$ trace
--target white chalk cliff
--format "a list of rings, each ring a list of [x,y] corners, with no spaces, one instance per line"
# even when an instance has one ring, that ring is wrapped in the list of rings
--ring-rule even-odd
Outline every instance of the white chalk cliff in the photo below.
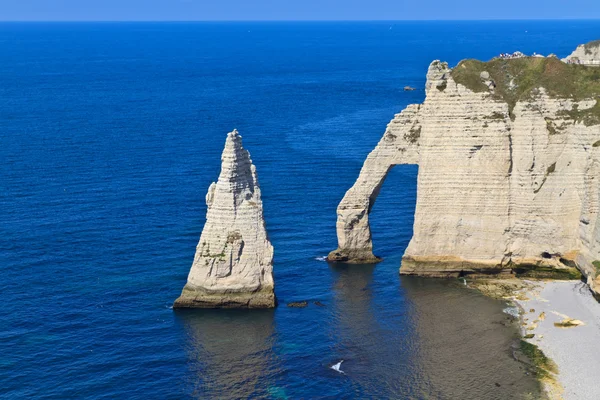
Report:
[[[337,229],[338,247],[327,257],[330,261],[364,263],[377,261],[372,248],[369,214],[388,171],[397,164],[417,164],[419,168],[414,233],[402,259],[400,273],[433,276],[455,276],[461,274],[515,273],[532,270],[570,273],[576,265],[596,290],[600,291],[600,280],[596,280],[600,269],[600,245],[599,197],[600,193],[600,128],[598,96],[590,92],[593,85],[579,87],[568,82],[572,74],[582,74],[593,80],[595,67],[566,64],[555,58],[531,58],[516,60],[492,60],[488,64],[469,59],[451,70],[446,63],[434,61],[427,72],[426,99],[422,104],[410,105],[392,119],[377,146],[368,156],[353,187],[349,189],[338,207]],[[574,94],[566,95],[561,90],[573,90]],[[520,80],[522,76],[535,77]]]
[[[218,181],[211,184],[206,196],[207,210],[206,222],[197,247],[195,257],[185,286],[180,297],[175,301],[174,308],[271,308],[276,305],[273,276],[273,249],[266,232],[261,194],[257,179],[256,169],[251,160],[249,152],[243,148],[241,135],[235,130],[228,134],[222,156],[222,166]]]
[[[593,65],[600,66],[600,40],[595,41],[580,45],[568,56],[564,60],[564,61],[583,64],[584,65]]]

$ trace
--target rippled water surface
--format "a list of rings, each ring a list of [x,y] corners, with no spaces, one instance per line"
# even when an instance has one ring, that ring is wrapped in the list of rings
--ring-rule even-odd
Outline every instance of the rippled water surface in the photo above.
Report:
[[[430,61],[438,58],[454,64],[464,57],[488,58],[505,51],[568,54],[577,44],[596,38],[600,22],[399,23],[0,24],[0,302],[0,398],[260,398],[283,399],[312,398],[503,399],[538,393],[536,384],[511,357],[510,345],[515,333],[502,310],[504,305],[471,292],[455,282],[398,277],[399,260],[411,236],[416,193],[416,166],[398,166],[392,171],[372,212],[375,252],[386,259],[376,266],[329,265],[318,259],[335,247],[335,207],[355,178],[365,157],[378,141],[391,117],[409,103],[422,102],[425,71]],[[276,293],[282,306],[273,311],[173,311],[170,306],[183,287],[204,221],[206,189],[217,178],[226,131],[239,129],[257,167],[263,194],[266,222],[275,250]],[[309,300],[306,309],[287,308],[285,302]],[[328,368],[343,358],[343,375]],[[406,84],[419,89],[411,93],[400,90]]]

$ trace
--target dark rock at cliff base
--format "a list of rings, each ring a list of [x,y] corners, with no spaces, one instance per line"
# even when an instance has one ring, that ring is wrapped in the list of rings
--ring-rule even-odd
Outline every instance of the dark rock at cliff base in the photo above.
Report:
[[[326,260],[329,262],[347,262],[349,259],[349,257],[341,253],[333,251],[327,256]]]

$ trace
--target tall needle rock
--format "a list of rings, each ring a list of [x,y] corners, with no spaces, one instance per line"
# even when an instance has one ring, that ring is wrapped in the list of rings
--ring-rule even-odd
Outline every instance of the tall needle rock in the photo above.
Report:
[[[273,249],[266,232],[261,195],[255,167],[252,163],[249,152],[242,147],[242,138],[236,129],[228,134],[222,156],[222,167],[217,183],[212,182],[206,196],[207,216],[187,282],[180,297],[174,303],[174,308],[273,308],[276,304],[273,275]]]
[[[428,69],[425,102],[409,105],[391,121],[375,149],[368,155],[356,183],[349,189],[337,209],[338,248],[329,254],[329,261],[364,263],[379,261],[373,254],[369,215],[384,180],[390,169],[399,164],[415,164],[419,166],[413,236],[403,256],[400,273],[433,276],[454,276],[462,274],[521,273],[525,271],[576,275],[575,266],[583,273],[591,287],[600,294],[600,67],[569,63],[550,57],[497,58],[487,62],[464,60],[451,70],[446,63],[434,61]],[[595,56],[598,41],[578,49],[582,55]]]

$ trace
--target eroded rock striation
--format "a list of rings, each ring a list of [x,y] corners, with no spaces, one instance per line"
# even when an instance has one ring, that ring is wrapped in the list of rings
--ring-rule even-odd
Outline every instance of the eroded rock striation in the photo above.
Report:
[[[526,57],[517,59],[495,59],[489,62],[464,60],[451,70],[446,63],[434,61],[427,72],[426,99],[422,104],[410,105],[393,118],[375,149],[369,154],[353,187],[348,190],[337,210],[338,249],[330,253],[328,260],[361,263],[378,261],[372,251],[369,215],[387,173],[396,164],[415,164],[419,165],[414,233],[403,257],[400,273],[433,276],[456,276],[462,274],[519,273],[530,271],[551,271],[573,276],[575,265],[583,272],[591,286],[600,289],[600,225],[599,214],[600,176],[600,69],[565,63],[554,57]]]
[[[207,216],[187,282],[180,297],[174,303],[175,308],[271,308],[276,305],[273,276],[273,249],[266,232],[261,195],[255,167],[252,163],[249,152],[242,147],[242,138],[235,129],[228,134],[222,156],[222,166],[218,181],[210,185],[206,198],[207,208]]]

